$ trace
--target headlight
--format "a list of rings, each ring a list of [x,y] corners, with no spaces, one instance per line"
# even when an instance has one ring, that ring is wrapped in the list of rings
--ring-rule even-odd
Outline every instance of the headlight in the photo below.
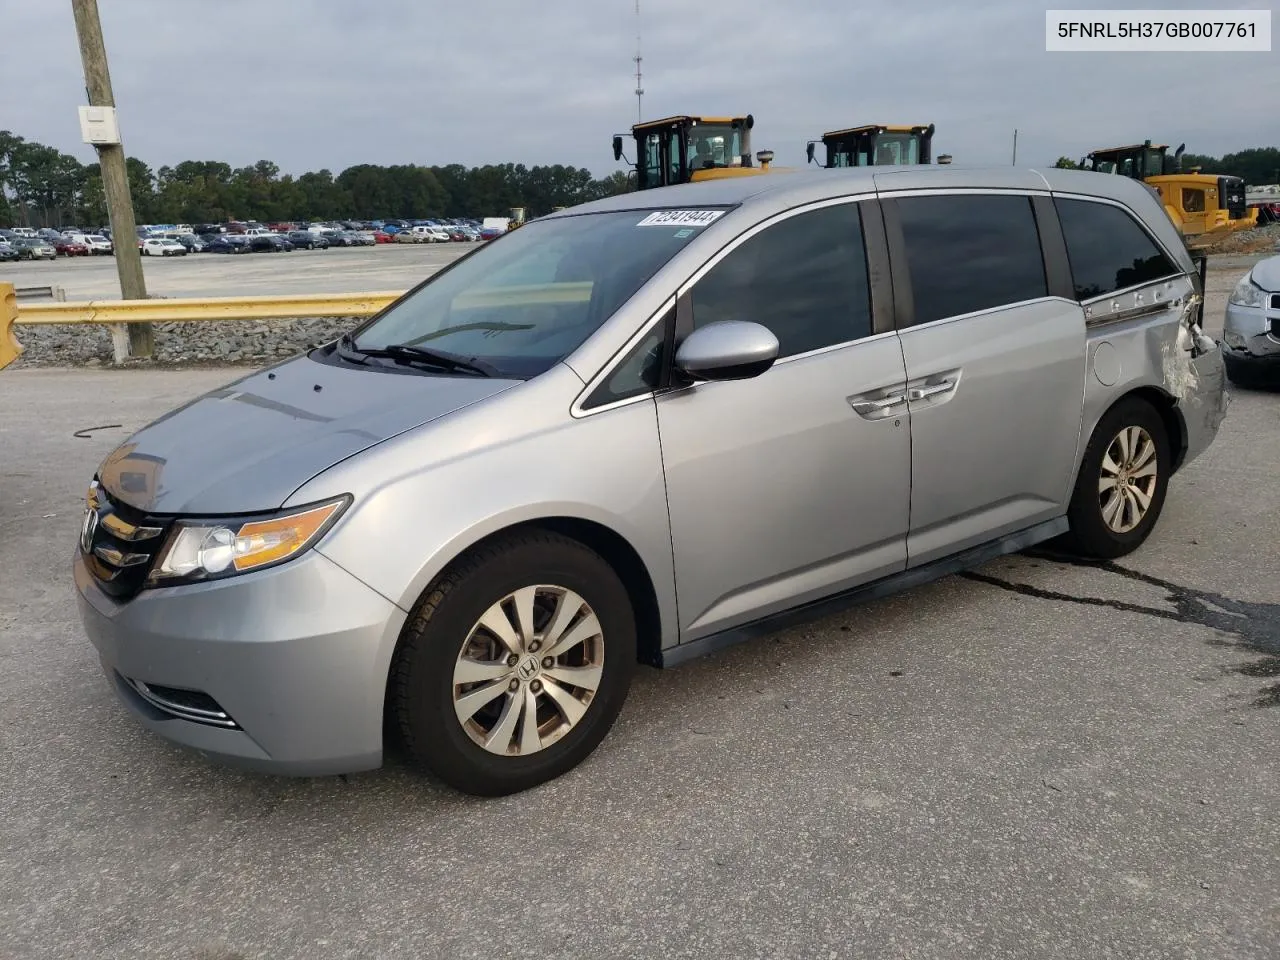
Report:
[[[148,579],[150,585],[164,585],[184,581],[199,581],[230,576],[280,563],[306,550],[327,531],[351,502],[351,497],[344,497],[262,519],[215,521],[179,521],[174,527]]]
[[[1259,307],[1264,306],[1265,296],[1264,291],[1252,281],[1252,272],[1239,281],[1229,298],[1229,303],[1242,306]]]

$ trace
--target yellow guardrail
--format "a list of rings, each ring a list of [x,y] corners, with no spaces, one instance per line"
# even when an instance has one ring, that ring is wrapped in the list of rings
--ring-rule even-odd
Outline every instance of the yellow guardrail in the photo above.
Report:
[[[12,327],[18,315],[16,288],[11,284],[0,284],[0,370],[11,363],[23,352],[22,346],[14,337]]]
[[[53,303],[25,303],[19,306],[16,324],[23,325],[92,323],[105,324],[278,319],[325,317],[372,316],[401,296],[404,290],[354,294],[324,294],[131,300],[107,300]]]
[[[28,325],[157,323],[232,320],[261,320],[324,317],[371,317],[403,295],[404,291],[385,291],[349,294],[321,294],[131,300],[102,300],[77,302],[19,303],[13,284],[0,284],[0,369],[13,362],[24,350],[14,335],[14,327]]]

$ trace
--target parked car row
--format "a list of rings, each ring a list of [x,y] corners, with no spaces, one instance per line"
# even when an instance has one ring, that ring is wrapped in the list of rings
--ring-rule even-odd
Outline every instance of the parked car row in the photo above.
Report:
[[[59,256],[86,256],[113,252],[112,244],[107,238],[98,234],[87,234],[74,229],[59,233],[48,228],[37,231],[30,228],[0,229],[0,262],[19,260],[55,259]]]
[[[205,252],[220,253],[277,252],[299,249],[309,250],[373,245],[383,243],[429,243],[476,242],[492,239],[505,231],[473,220],[455,219],[447,220],[392,220],[285,223],[275,222],[265,225],[254,221],[219,224],[150,224],[137,227],[136,243],[142,255],[166,257]],[[109,226],[92,231],[73,226],[64,229],[18,227],[0,230],[0,262],[24,259],[55,259],[60,256],[110,255],[115,251]]]

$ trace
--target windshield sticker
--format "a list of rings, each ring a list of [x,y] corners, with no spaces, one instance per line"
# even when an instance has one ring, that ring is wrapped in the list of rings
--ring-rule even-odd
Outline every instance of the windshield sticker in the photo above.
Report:
[[[665,210],[653,212],[638,223],[637,226],[679,226],[702,227],[709,224],[723,215],[725,211],[721,210]]]
[[[690,228],[685,228],[677,231],[674,235],[675,238],[684,238],[693,234],[694,230]]]

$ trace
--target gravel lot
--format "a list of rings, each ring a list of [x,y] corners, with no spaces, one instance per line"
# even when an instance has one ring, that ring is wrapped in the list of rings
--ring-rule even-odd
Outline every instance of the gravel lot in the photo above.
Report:
[[[1275,958],[1280,940],[1280,749],[1280,610],[1276,586],[1280,509],[1280,395],[1238,391],[1216,444],[1174,480],[1160,525],[1143,549],[1118,564],[1082,567],[1042,555],[1016,555],[906,594],[761,639],[668,672],[641,670],[618,726],[590,761],[560,780],[520,796],[485,802],[452,794],[393,760],[385,770],[343,778],[290,780],[242,775],[209,764],[145,733],[114,700],[75,614],[68,567],[87,479],[110,447],[160,413],[243,372],[219,370],[7,370],[0,374],[0,851],[0,959],[245,960],[312,958],[912,957]],[[1216,316],[1239,267],[1215,272]]]
[[[396,245],[240,256],[199,254],[165,260],[144,257],[149,292],[166,296],[209,296],[309,292],[350,292],[407,289],[475,246],[454,243],[434,245]],[[359,319],[303,319],[284,321],[156,324],[156,360],[143,364],[261,364],[283,358],[332,339],[356,325]],[[16,366],[112,365],[111,337],[106,326],[84,325],[18,327],[18,335],[26,350]],[[68,299],[119,298],[113,260],[89,257],[46,262],[0,265],[0,280],[21,285],[59,284],[66,289]],[[1207,306],[1208,333],[1219,334],[1226,297],[1237,281],[1264,254],[1211,257]]]

